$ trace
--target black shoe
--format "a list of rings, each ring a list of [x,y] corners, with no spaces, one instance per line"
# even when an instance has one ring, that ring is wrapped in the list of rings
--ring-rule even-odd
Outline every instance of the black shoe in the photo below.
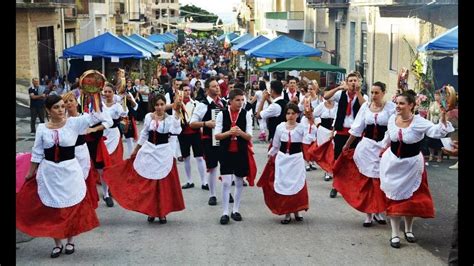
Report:
[[[289,218],[284,218],[286,219],[281,220],[281,224],[289,224],[291,221],[292,220],[290,216]]]
[[[217,200],[215,196],[213,196],[209,198],[208,204],[212,206],[218,205],[217,204]]]
[[[330,194],[330,198],[335,198],[337,195],[337,190],[333,188],[332,190],[331,188]]]
[[[105,197],[103,198],[105,202],[107,207],[112,207],[114,206],[114,202],[111,197]]]
[[[244,181],[243,180],[243,186],[245,187],[249,185]]]
[[[206,185],[203,185],[202,184],[201,189],[205,190],[209,190],[209,186],[207,183]]]
[[[295,220],[298,221],[302,221],[305,219],[301,216],[296,216],[295,214]]]
[[[194,187],[194,183],[187,183],[181,187],[183,188],[181,189],[185,189],[192,188]]]
[[[236,221],[242,221],[242,217],[240,213],[238,212],[234,212],[236,213],[231,213],[231,218]]]
[[[410,243],[415,243],[417,240],[413,233],[411,232],[405,232],[404,235],[405,235],[405,239]],[[407,235],[408,233],[412,235],[414,236],[409,236]]]
[[[148,216],[147,221],[150,223],[154,222],[155,218],[156,217]]]
[[[53,249],[50,256],[51,258],[55,258],[59,257],[62,252],[63,248],[63,245],[60,246],[62,247],[57,247],[57,246],[53,248]]]
[[[224,225],[229,223],[229,217],[228,215],[225,215],[221,216],[220,220],[220,224]]]
[[[315,165],[311,164],[310,163],[310,168],[313,170],[317,170],[317,167]]]
[[[380,224],[385,225],[387,224],[386,220],[382,219],[378,219],[375,214],[373,217],[373,218],[376,222]]]
[[[326,174],[325,173],[324,180],[325,181],[330,181],[332,178],[330,175]]]
[[[400,248],[400,242],[400,238],[398,236],[394,236],[396,237],[392,237],[390,240],[390,243],[391,247],[396,248]],[[398,239],[399,241],[397,242],[395,242],[391,241],[395,239]]]
[[[305,168],[306,171],[311,171],[311,167],[308,165],[306,165]]]
[[[69,255],[74,253],[75,249],[75,245],[72,243],[67,243],[66,245],[65,254]],[[71,246],[72,246],[72,249],[69,249],[66,247]]]
[[[166,224],[167,222],[167,221],[166,217],[161,217],[163,218],[159,218],[159,223],[162,224]]]
[[[372,221],[370,222],[365,222],[363,223],[363,227],[371,227],[372,225]]]
[[[232,195],[233,194],[228,194],[230,195],[229,199],[229,203],[234,203],[234,199]]]
[[[235,181],[232,181],[232,184],[230,185],[235,186]]]
[[[176,159],[180,162],[183,162],[184,160],[185,159],[181,156],[180,156]]]

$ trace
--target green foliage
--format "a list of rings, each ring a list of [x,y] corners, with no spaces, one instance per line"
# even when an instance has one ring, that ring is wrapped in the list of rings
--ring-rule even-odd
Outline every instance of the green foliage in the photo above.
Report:
[[[191,17],[193,18],[193,22],[200,22],[215,23],[218,17],[218,16],[194,5],[188,5],[187,3],[187,5],[180,7],[180,11],[185,11],[190,12],[195,14],[190,14],[185,12],[180,12],[187,20],[190,16]],[[206,15],[205,16],[201,16],[197,15],[196,14]],[[213,16],[208,16],[208,15],[212,15]]]
[[[143,74],[145,78],[146,81],[149,82],[153,76],[155,73],[156,75],[156,69],[159,62],[159,60],[157,59],[152,59],[148,60],[144,60],[143,63]]]

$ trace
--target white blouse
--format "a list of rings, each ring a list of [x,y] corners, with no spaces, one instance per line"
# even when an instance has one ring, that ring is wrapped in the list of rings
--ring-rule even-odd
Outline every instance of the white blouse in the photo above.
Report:
[[[133,164],[134,168],[140,176],[144,177],[144,178],[156,180],[164,178],[168,175],[172,168],[173,164],[173,158],[175,150],[175,146],[171,138],[168,139],[168,143],[160,144],[156,145],[149,142],[148,143],[149,131],[156,131],[162,134],[170,133],[173,134],[178,134],[182,131],[180,120],[174,115],[165,115],[165,119],[157,123],[151,118],[152,113],[148,113],[145,117],[144,121],[144,125],[139,137],[138,144],[142,146],[138,152]]]
[[[389,199],[396,200],[402,200],[410,198],[419,187],[422,180],[421,176],[424,168],[424,159],[421,152],[415,156],[404,158],[398,158],[389,148],[384,152],[380,161],[380,176],[381,188]],[[446,126],[442,124],[434,124],[430,121],[425,119],[418,115],[415,115],[410,125],[406,128],[399,128],[395,123],[396,113],[389,118],[387,131],[385,137],[382,141],[385,145],[389,145],[391,141],[398,142],[400,133],[402,141],[407,144],[411,144],[419,142],[424,138],[425,134],[430,137],[435,138],[442,138],[448,133],[455,130],[449,121]]]
[[[37,129],[34,145],[32,149],[32,155],[31,162],[39,163],[36,177],[38,185],[38,195],[43,204],[49,207],[56,208],[66,208],[80,203],[86,195],[86,186],[82,169],[77,159],[75,158],[57,163],[52,161],[44,160],[44,150],[53,147],[57,141],[61,147],[75,146],[78,135],[84,132],[88,127],[103,121],[102,115],[96,113],[90,114],[85,113],[81,116],[68,118],[64,126],[57,129],[49,129],[44,124],[40,124]]]
[[[109,127],[104,130],[104,137],[105,135],[106,139],[104,142],[107,148],[108,153],[111,154],[115,151],[119,143],[120,137],[120,131],[118,127],[112,128]],[[124,110],[121,104],[115,102],[112,106],[108,107],[103,102],[103,111],[108,113],[112,119],[118,119],[122,117],[126,117],[128,113],[128,109],[127,108]]]
[[[367,125],[371,125],[375,124],[385,126],[389,123],[387,122],[393,113],[394,115],[396,106],[393,102],[386,102],[383,108],[380,112],[372,112],[370,109],[370,102],[364,102],[361,107],[349,131],[350,134],[356,137],[361,137]]]
[[[330,109],[327,108],[324,103],[319,104],[315,109],[314,107],[313,115],[316,119],[317,117],[321,118],[330,118],[335,119],[337,114],[337,103],[334,103],[334,106]]]

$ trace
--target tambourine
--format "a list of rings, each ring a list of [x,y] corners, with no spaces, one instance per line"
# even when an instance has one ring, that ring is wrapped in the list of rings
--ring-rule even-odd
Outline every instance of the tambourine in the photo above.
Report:
[[[91,110],[98,112],[102,111],[102,107],[100,94],[106,83],[106,79],[103,74],[96,70],[86,70],[81,76],[79,80],[79,84],[81,92],[81,103],[82,112],[88,112]]]
[[[455,90],[452,86],[448,85],[445,85],[447,86],[443,86],[440,90],[441,102],[442,107],[447,111],[449,111],[455,108],[457,99],[457,95]]]

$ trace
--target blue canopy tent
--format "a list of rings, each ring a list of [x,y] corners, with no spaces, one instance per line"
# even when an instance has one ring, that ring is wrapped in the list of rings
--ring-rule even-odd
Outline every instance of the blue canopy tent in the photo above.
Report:
[[[245,51],[246,51],[255,47],[265,42],[269,41],[270,40],[266,37],[262,35],[260,35],[251,39],[240,43],[235,45],[231,48],[232,50]]]
[[[227,33],[222,35],[217,38],[217,41],[224,41],[226,37],[227,35],[230,41],[231,39],[231,41],[240,36],[233,32],[230,33]]]
[[[281,58],[285,59],[290,58],[297,56],[304,56],[308,57],[313,56],[320,56],[323,54],[319,49],[311,47],[307,45],[283,35],[263,43],[253,48],[246,51],[245,54],[251,57],[268,58]]]
[[[231,39],[231,44],[234,45],[244,42],[253,38],[253,36],[251,34],[247,33],[245,34],[240,36],[232,40]]]
[[[458,26],[456,26],[430,41],[425,44],[418,47],[418,51],[423,52],[435,51],[438,52],[457,52],[458,48]]]
[[[176,40],[171,36],[166,34],[161,34],[162,37],[171,41],[171,43],[176,42],[178,41]]]
[[[150,45],[160,50],[162,50],[164,49],[164,45],[159,43],[155,43],[137,34],[133,34],[129,36],[128,37],[137,42],[139,42]]]
[[[457,61],[453,58],[457,57],[458,50],[458,25],[417,48],[418,52],[426,53],[427,57],[427,64],[430,65],[433,73],[433,78],[434,88],[440,88],[444,85],[449,84],[453,86],[457,91],[458,87],[458,82],[457,71],[453,71],[457,68]]]
[[[130,37],[123,35],[118,38],[120,38],[128,43],[133,46],[142,50],[144,50],[150,53],[154,56],[157,56],[159,53],[159,49],[158,49],[153,45],[146,44],[142,43],[130,38]]]
[[[178,40],[178,37],[172,33],[171,32],[167,32],[164,34],[170,37],[176,41]]]
[[[148,35],[147,39],[155,43],[162,43],[166,44],[174,42],[174,41],[167,37],[159,34],[153,34],[149,36]]]
[[[106,33],[71,47],[64,50],[62,58],[71,58],[82,59],[86,56],[90,56],[93,58],[102,58],[102,72],[105,73],[105,58],[118,58],[122,59],[127,58],[131,58],[140,59],[140,64],[142,63],[141,59],[151,57],[151,53],[139,48],[136,46],[126,42],[110,32],[106,32]]]

